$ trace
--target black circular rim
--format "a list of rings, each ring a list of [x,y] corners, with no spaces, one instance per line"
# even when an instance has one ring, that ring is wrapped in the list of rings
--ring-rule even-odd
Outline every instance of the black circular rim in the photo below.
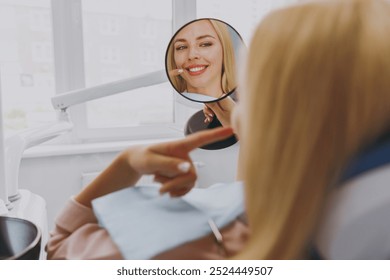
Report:
[[[192,99],[179,92],[173,84],[170,78],[167,65],[168,51],[171,44],[175,36],[184,28],[188,25],[194,22],[202,20],[213,20],[218,21],[225,24],[235,32],[241,41],[244,46],[245,46],[244,42],[241,35],[238,33],[236,29],[226,22],[216,18],[201,18],[190,21],[177,30],[172,37],[169,42],[165,53],[165,71],[168,79],[173,89],[179,94],[183,97],[191,101],[199,103],[210,103],[217,102],[226,98],[232,94],[233,93],[234,93],[237,87],[234,88],[229,92],[221,97],[211,101],[201,101]]]

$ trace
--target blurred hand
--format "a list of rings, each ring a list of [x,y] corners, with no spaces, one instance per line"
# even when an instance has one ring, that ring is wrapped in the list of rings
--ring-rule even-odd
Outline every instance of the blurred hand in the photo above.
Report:
[[[175,77],[183,73],[185,71],[182,69],[175,69],[171,70],[168,72],[170,77],[173,78],[171,77]]]
[[[215,115],[220,122],[221,122],[222,126],[227,127],[231,126],[231,115],[233,111],[235,104],[235,102],[229,97],[227,97],[219,101],[205,104],[203,111],[205,118],[204,122],[211,122],[213,119]]]
[[[139,174],[150,174],[154,175],[154,180],[162,184],[160,193],[168,193],[174,197],[183,195],[190,191],[195,184],[197,178],[195,169],[189,154],[193,150],[199,147],[230,137],[233,133],[232,128],[218,128],[199,132],[177,141],[157,144],[149,146],[140,146],[132,147],[125,151],[125,156],[131,168]]]

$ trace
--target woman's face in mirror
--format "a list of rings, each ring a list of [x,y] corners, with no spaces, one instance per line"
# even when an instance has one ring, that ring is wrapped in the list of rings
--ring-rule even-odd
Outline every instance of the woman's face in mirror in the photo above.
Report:
[[[222,21],[210,18],[196,20],[188,23],[176,32],[168,44],[165,61],[166,71],[170,82],[175,90],[184,97],[195,102],[208,103],[219,101],[234,93],[236,86],[236,55],[244,45],[241,37],[233,27]]]
[[[223,65],[223,49],[219,38],[214,28],[209,20],[199,20],[188,25],[181,30],[175,37],[173,41],[173,57],[177,68],[183,70],[181,77],[186,81],[187,87],[187,92],[201,93],[218,98],[223,94],[221,86],[221,80]]]

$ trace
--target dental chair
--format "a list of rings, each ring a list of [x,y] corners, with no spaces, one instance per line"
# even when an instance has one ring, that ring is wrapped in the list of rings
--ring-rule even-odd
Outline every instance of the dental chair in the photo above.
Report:
[[[390,133],[389,133],[359,155],[355,161],[349,166],[344,174],[341,185],[330,195],[326,207],[315,242],[315,249],[312,256],[313,259],[331,259],[338,260],[345,259],[352,260],[356,259],[371,260],[390,259]]]

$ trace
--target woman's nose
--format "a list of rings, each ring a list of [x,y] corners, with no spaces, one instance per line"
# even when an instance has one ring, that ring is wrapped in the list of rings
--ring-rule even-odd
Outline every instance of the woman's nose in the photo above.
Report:
[[[189,60],[195,59],[200,57],[199,53],[198,48],[194,47],[190,47],[188,57]]]

